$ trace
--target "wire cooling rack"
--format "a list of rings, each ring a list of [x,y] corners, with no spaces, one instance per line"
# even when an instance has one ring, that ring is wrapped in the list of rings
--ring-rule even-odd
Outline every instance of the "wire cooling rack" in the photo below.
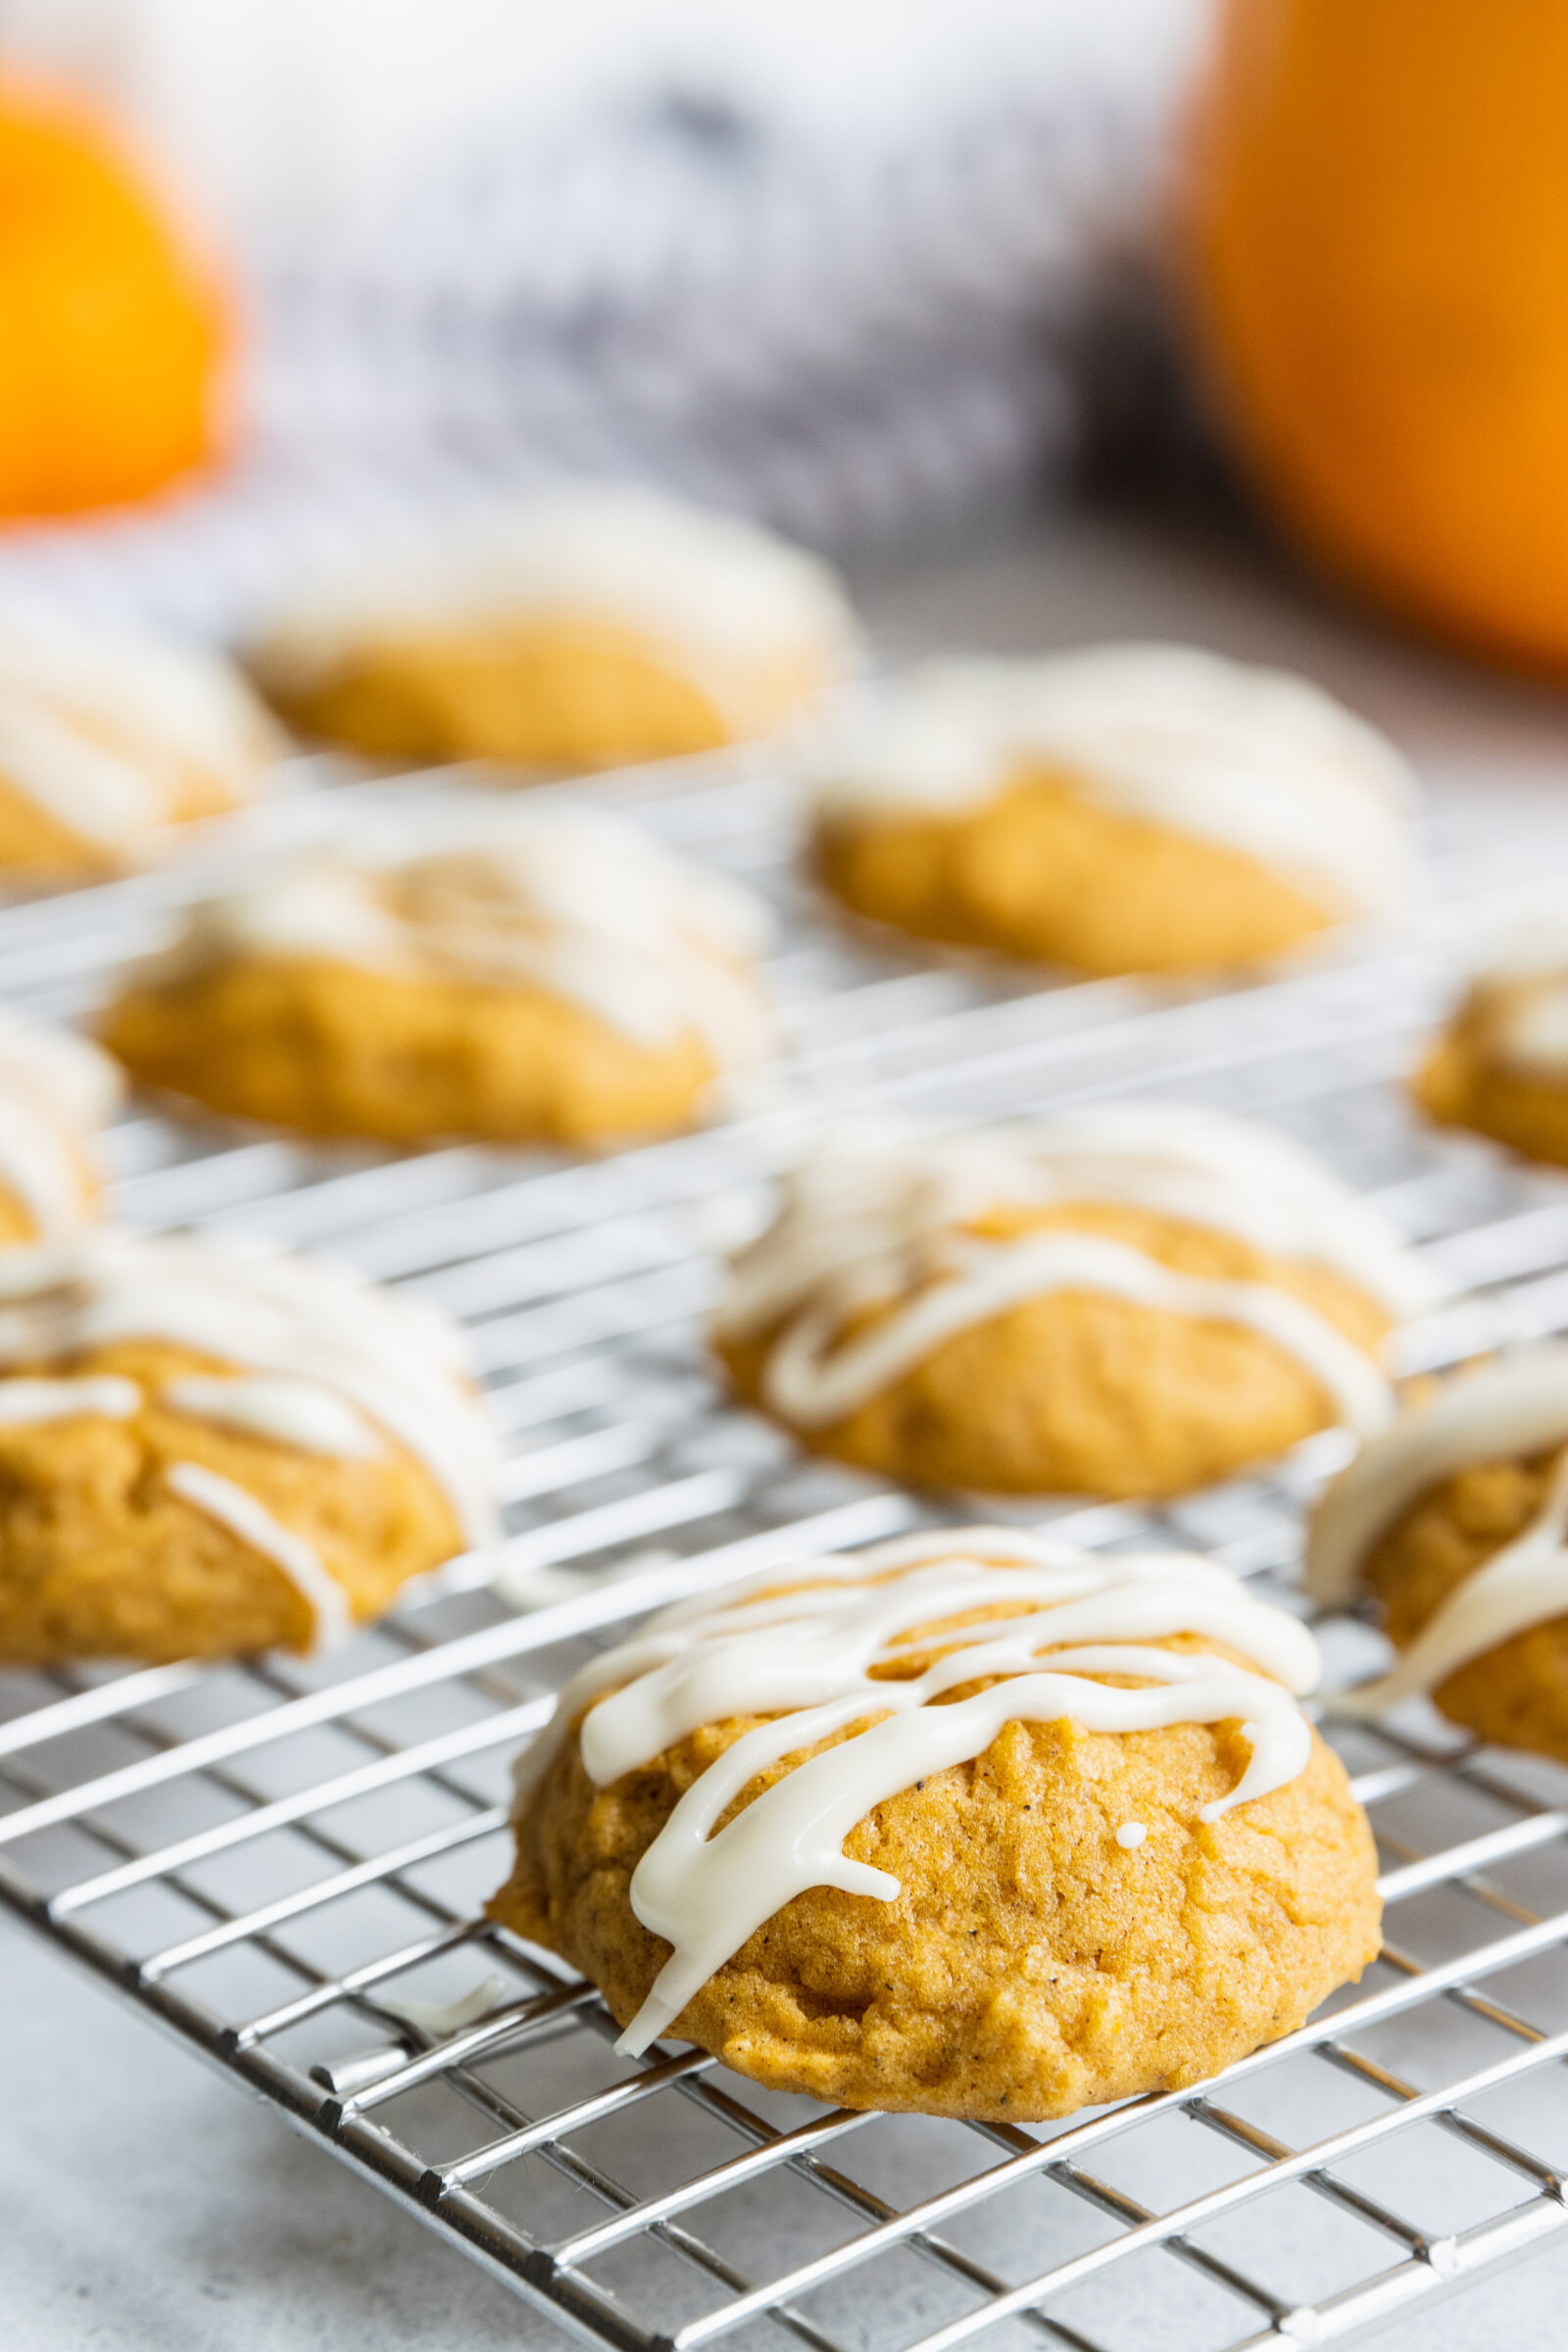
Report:
[[[716,1250],[760,1222],[771,1178],[826,1105],[969,1119],[1136,1091],[1268,1117],[1326,1154],[1425,1247],[1448,1293],[1406,1348],[1411,1370],[1568,1325],[1568,1181],[1413,1123],[1396,1081],[1451,987],[1455,941],[1568,841],[1539,810],[1455,800],[1434,821],[1435,887],[1411,924],[1218,997],[1108,983],[1040,991],[978,961],[931,959],[834,926],[796,878],[789,797],[761,767],[718,763],[583,788],[769,890],[786,920],[774,975],[789,1049],[778,1081],[709,1133],[589,1163],[455,1149],[391,1160],[136,1112],[113,1133],[113,1212],[138,1226],[224,1228],[331,1251],[466,1318],[508,1444],[505,1599],[461,1563],[331,1659],[0,1677],[0,1896],[46,1936],[518,2291],[596,2343],[685,2351],[785,2338],[826,2352],[945,2352],[982,2334],[1093,2352],[1339,2343],[1550,2239],[1568,2223],[1568,1775],[1535,1759],[1474,1750],[1429,1714],[1335,1731],[1381,1838],[1390,1940],[1379,1963],[1304,2029],[1200,2087],[1028,2130],[831,2112],[756,2088],[683,2047],[623,2062],[598,1997],[553,1960],[475,1917],[507,1867],[506,1764],[570,1668],[641,1610],[797,1554],[977,1514],[974,1497],[920,1497],[796,1456],[776,1432],[724,1406],[701,1354]],[[1343,1447],[1328,1436],[1274,1469],[1159,1510],[1076,1506],[1054,1522],[1088,1544],[1195,1544],[1290,1599],[1302,1507]],[[0,992],[69,1014],[101,995],[117,959],[153,940],[191,868],[0,911]],[[453,792],[418,780],[300,796],[199,853],[204,876],[350,810]],[[1349,1619],[1322,1629],[1334,1676],[1370,1664],[1377,1638]]]

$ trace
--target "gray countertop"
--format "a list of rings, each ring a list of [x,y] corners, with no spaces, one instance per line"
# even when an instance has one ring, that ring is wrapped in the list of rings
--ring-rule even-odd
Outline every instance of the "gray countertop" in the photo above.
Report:
[[[17,2352],[271,2352],[373,2346],[443,2352],[560,2340],[557,2329],[218,2079],[17,1929],[0,1921],[0,2278],[3,2341]],[[1452,792],[1484,791],[1493,776],[1527,794],[1568,788],[1568,708],[1544,693],[1462,670],[1357,620],[1228,546],[1065,520],[864,579],[864,601],[888,644],[903,648],[942,641],[1018,651],[1102,636],[1176,635],[1306,669],[1391,728]],[[1545,2352],[1564,2343],[1568,2242],[1377,2337],[1382,2352],[1455,2352],[1505,2342],[1513,2352]]]

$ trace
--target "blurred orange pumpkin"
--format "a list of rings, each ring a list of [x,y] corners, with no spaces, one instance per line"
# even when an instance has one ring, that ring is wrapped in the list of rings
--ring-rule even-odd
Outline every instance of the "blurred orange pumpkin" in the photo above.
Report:
[[[1195,308],[1200,341],[1241,450],[1281,514],[1312,551],[1387,601],[1469,642],[1532,662],[1568,665],[1568,6],[1553,0],[1227,0],[1196,127],[1192,214]]]
[[[0,515],[39,515],[126,501],[150,492],[202,460],[213,448],[217,380],[224,340],[221,307],[214,287],[110,135],[83,110],[12,79],[0,79]]]

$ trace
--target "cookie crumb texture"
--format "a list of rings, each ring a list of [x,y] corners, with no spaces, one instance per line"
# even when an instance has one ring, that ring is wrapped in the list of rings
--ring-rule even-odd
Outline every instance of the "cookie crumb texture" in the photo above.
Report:
[[[840,1422],[797,1434],[809,1448],[911,1484],[1003,1493],[1085,1493],[1123,1497],[1181,1494],[1276,1454],[1334,1422],[1336,1409],[1306,1369],[1283,1349],[1245,1326],[1179,1315],[1101,1293],[1062,1291],[1020,1304],[940,1343],[920,1364]],[[992,1239],[1052,1230],[1091,1233],[1132,1247],[1183,1275],[1265,1283],[1306,1302],[1372,1355],[1390,1325],[1379,1304],[1329,1269],[1273,1258],[1237,1237],[1128,1205],[1067,1204],[1000,1210],[964,1228]],[[778,1333],[721,1342],[719,1351],[742,1400],[761,1406],[765,1362]],[[896,1310],[892,1305],[858,1317],[857,1333]]]
[[[935,1774],[877,1807],[846,1839],[847,1854],[898,1876],[903,1890],[891,1904],[817,1887],[790,1900],[716,1972],[670,2030],[760,2083],[830,2103],[1000,2121],[1054,2119],[1091,2104],[1190,2084],[1298,2026],[1332,1989],[1357,1977],[1378,1951],[1380,1914],[1371,1836],[1337,1756],[1315,1736],[1310,1763],[1295,1781],[1207,1826],[1196,1814],[1235,1786],[1250,1752],[1236,1723],[1107,1736],[1063,1723],[1008,1725],[978,1760]],[[633,1870],[687,1788],[755,1719],[707,1726],[644,1769],[596,1791],[571,1738],[553,1764],[519,1827],[516,1871],[489,1908],[502,1924],[559,1953],[600,1985],[618,2024],[629,2024],[669,1950],[635,1919],[627,1894]],[[1116,1830],[1131,1818],[1149,1826],[1137,1851],[1118,1845]],[[742,1805],[770,1786],[784,1766],[753,1782]]]
[[[1563,1450],[1525,1459],[1473,1464],[1434,1487],[1388,1533],[1367,1559],[1362,1581],[1382,1604],[1386,1631],[1397,1650],[1405,1648],[1455,1588],[1538,1520]],[[1491,1743],[1544,1754],[1568,1763],[1568,1617],[1557,1617],[1527,1628],[1465,1663],[1433,1690],[1433,1701],[1445,1716]]]
[[[674,1132],[696,1122],[718,1067],[695,1031],[658,1048],[640,1045],[564,1000],[543,992],[452,978],[385,974],[318,958],[238,957],[172,977],[132,982],[103,1017],[101,1039],[140,1083],[185,1096],[212,1109],[327,1137],[359,1136],[404,1145],[456,1137],[591,1147],[634,1136]]]
[[[1568,1087],[1496,1060],[1488,1053],[1482,1023],[1461,1014],[1420,1066],[1409,1085],[1419,1106],[1441,1124],[1463,1127],[1489,1137],[1533,1159],[1568,1166]]]
[[[1282,877],[1240,851],[1099,806],[1068,781],[1029,774],[981,808],[957,814],[835,815],[822,820],[816,843],[816,868],[829,890],[856,911],[931,940],[989,948],[1100,975],[1239,966],[1278,955],[1330,924],[1332,917]]]
[[[234,1367],[188,1348],[158,1342],[125,1342],[91,1349],[68,1361],[14,1368],[50,1377],[116,1374],[141,1383],[147,1396],[142,1410],[124,1421],[92,1416],[0,1428],[0,1662],[47,1667],[79,1658],[222,1658],[281,1646],[308,1648],[315,1629],[311,1604],[282,1569],[168,1487],[167,1471],[177,1462],[202,1465],[239,1486],[287,1530],[305,1538],[345,1593],[357,1621],[382,1612],[401,1585],[465,1548],[452,1507],[424,1466],[389,1439],[375,1456],[332,1459],[172,1411],[158,1400],[165,1384],[192,1373],[231,1373]]]

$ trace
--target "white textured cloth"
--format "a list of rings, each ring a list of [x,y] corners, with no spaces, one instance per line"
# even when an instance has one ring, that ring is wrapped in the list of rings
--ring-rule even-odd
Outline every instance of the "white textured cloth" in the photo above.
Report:
[[[128,610],[210,632],[241,626],[307,562],[370,542],[410,514],[481,501],[491,486],[573,472],[656,480],[715,505],[759,514],[813,544],[843,548],[931,528],[1018,490],[1069,452],[1082,400],[1076,367],[1086,319],[1149,234],[1169,155],[1169,124],[1190,66],[1202,0],[1119,0],[1111,11],[1053,0],[1026,38],[993,36],[899,107],[773,103],[723,84],[667,83],[588,104],[561,130],[494,127],[401,189],[322,213],[316,226],[255,243],[247,440],[224,475],[144,512],[0,536],[0,599]]]

